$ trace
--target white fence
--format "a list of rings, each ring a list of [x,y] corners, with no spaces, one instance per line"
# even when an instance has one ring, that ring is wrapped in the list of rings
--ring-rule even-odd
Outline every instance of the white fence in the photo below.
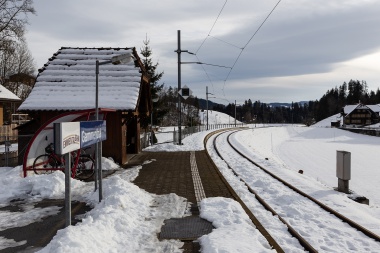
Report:
[[[203,125],[183,128],[182,127],[181,134],[182,139],[195,133],[210,130],[226,128],[243,127],[247,126],[244,124],[212,124],[214,125],[209,125],[207,130],[207,126]],[[166,143],[173,143],[177,144],[179,138],[178,127],[173,127],[173,131],[167,130],[171,128],[166,128],[166,130],[164,131],[156,131],[153,133],[157,136],[158,142],[155,144]],[[142,149],[147,147],[151,145],[152,143],[152,135],[149,131],[148,133],[144,133],[144,134],[141,139],[141,147]]]

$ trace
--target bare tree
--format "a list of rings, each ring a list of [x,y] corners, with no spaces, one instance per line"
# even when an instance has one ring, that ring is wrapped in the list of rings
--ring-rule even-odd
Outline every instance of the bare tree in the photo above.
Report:
[[[2,51],[7,42],[17,40],[23,40],[25,31],[25,26],[28,22],[28,14],[35,14],[35,10],[33,7],[33,0],[0,0],[0,51]]]
[[[0,52],[0,60],[1,58],[0,66],[1,70],[0,71],[1,76],[0,80],[2,80],[1,84],[19,97],[23,100],[28,96],[31,91],[33,87],[35,78],[34,75],[35,69],[35,65],[34,60],[26,44],[27,43],[23,41],[18,43],[13,43],[12,46]]]

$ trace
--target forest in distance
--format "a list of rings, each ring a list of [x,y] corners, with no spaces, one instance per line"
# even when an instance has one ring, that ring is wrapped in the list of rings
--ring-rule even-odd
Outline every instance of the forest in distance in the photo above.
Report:
[[[345,82],[341,85],[327,91],[319,100],[311,101],[292,102],[288,104],[284,103],[264,103],[260,101],[253,101],[250,99],[245,100],[244,104],[236,105],[236,118],[245,123],[292,123],[309,125],[341,112],[344,106],[356,104],[360,103],[365,104],[380,104],[380,92],[379,88],[375,91],[368,91],[367,81],[351,80],[349,82]],[[176,89],[171,87],[167,88],[163,87],[160,93],[158,102],[154,104],[153,124],[162,125],[168,125],[172,124],[176,125],[177,119],[177,111],[173,105],[177,103],[178,99]],[[195,97],[190,97],[182,102],[183,124],[188,126],[202,123],[198,119],[199,111],[206,110],[206,100]],[[235,118],[235,103],[229,103],[228,105],[218,104],[208,100],[208,109],[221,112],[229,115]]]

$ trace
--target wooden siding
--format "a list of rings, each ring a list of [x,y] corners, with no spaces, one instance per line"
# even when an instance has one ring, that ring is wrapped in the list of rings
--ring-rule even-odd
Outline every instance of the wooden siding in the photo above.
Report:
[[[107,139],[103,143],[103,157],[113,157],[114,161],[120,164],[125,164],[127,161],[127,155],[125,141],[125,127],[122,126],[121,112],[117,112],[113,113],[108,113],[106,122],[107,126]]]
[[[344,122],[347,125],[367,125],[374,124],[379,122],[379,118],[376,113],[375,113],[369,109],[354,109],[350,114],[345,117]]]

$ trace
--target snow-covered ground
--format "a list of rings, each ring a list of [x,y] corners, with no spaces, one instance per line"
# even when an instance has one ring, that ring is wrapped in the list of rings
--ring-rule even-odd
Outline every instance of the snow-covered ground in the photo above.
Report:
[[[240,180],[244,180],[256,192],[284,219],[296,229],[298,233],[304,236],[317,251],[322,252],[333,247],[335,252],[380,252],[380,244],[351,228],[330,214],[318,208],[315,204],[300,196],[259,169],[243,159],[232,150],[224,138],[217,139],[218,148],[223,147],[222,152],[223,160],[219,159],[211,145],[211,141],[206,145],[212,157],[223,174],[259,220],[264,224],[268,231],[280,244],[286,252],[301,252],[299,243],[292,241],[281,223],[276,224],[272,214],[267,212],[247,190]],[[231,141],[241,151],[271,172],[322,202],[360,224],[366,228],[380,228],[380,221],[377,217],[379,212],[374,212],[367,206],[359,204],[348,198],[346,194],[338,192],[313,178],[286,166],[268,152],[264,154],[256,151],[255,146],[256,142],[252,142],[250,130],[231,135]],[[271,149],[270,139],[280,130],[276,129],[268,137],[268,149]],[[225,164],[226,161],[239,175],[238,179]],[[306,165],[309,157],[301,157]],[[294,128],[290,126],[279,128],[285,130]],[[263,133],[265,129],[259,129],[258,135]],[[373,232],[380,232],[380,229],[374,229]],[[228,133],[222,135],[228,136]]]
[[[380,163],[379,138],[356,134],[328,127],[331,121],[327,124],[320,124],[316,127],[307,127],[292,125],[263,128],[250,124],[250,129],[240,133],[239,138],[241,145],[252,151],[259,157],[265,157],[273,168],[285,174],[293,175],[302,184],[309,182],[309,191],[324,202],[328,202],[333,206],[343,204],[349,214],[362,224],[366,224],[371,231],[380,234],[380,198],[377,193],[380,174],[378,167]],[[98,203],[93,183],[86,183],[75,180],[72,181],[73,200],[85,201],[94,208],[85,215],[82,223],[60,230],[50,243],[40,252],[180,252],[181,241],[159,241],[156,235],[163,223],[164,219],[186,215],[184,199],[173,194],[160,196],[148,193],[133,184],[133,179],[137,177],[141,166],[132,169],[119,171],[103,181],[103,201]],[[211,221],[215,228],[212,233],[199,239],[203,252],[272,252],[266,242],[251,225],[242,209],[236,202],[222,198],[207,198],[201,202],[201,216]],[[12,199],[26,199],[30,204],[26,206],[24,211],[16,212],[0,211],[0,231],[11,227],[24,226],[40,219],[45,216],[57,214],[57,210],[53,208],[31,208],[35,202],[44,198],[64,198],[64,180],[63,173],[57,172],[50,175],[41,175],[22,178],[21,167],[14,168],[0,168],[0,202],[2,207],[8,205]],[[367,206],[359,204],[351,200],[344,194],[333,190],[337,185],[337,179],[335,175],[336,150],[343,150],[351,152],[352,164],[352,177],[349,188],[357,194],[367,197],[371,203]],[[203,150],[203,139],[208,132],[201,132],[185,138],[181,146],[168,143],[147,148],[146,151],[156,151]],[[26,243],[12,241],[5,238],[0,238],[0,250],[11,246]],[[219,113],[216,119],[222,123],[223,114]],[[112,162],[105,160],[104,168],[111,166]],[[297,171],[301,169],[305,172],[302,176]],[[333,244],[329,251],[335,252]]]

